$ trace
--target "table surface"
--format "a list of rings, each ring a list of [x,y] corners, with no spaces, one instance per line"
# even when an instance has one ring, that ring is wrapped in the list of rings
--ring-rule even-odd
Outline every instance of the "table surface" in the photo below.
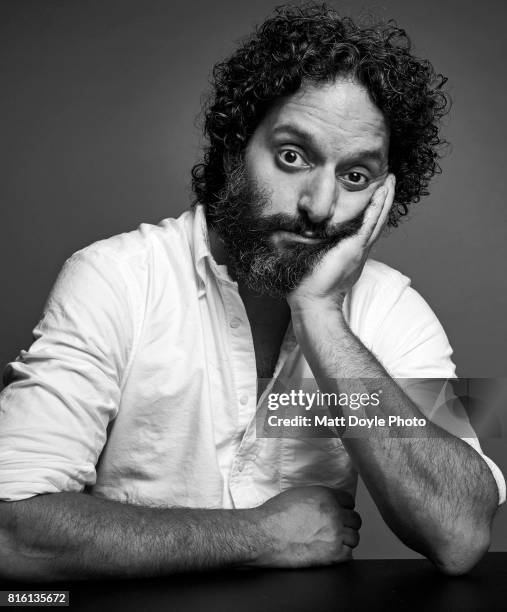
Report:
[[[453,612],[507,610],[507,553],[490,553],[466,576],[450,577],[441,575],[426,560],[358,560],[331,567],[300,570],[234,570],[200,574],[179,575],[161,579],[88,582],[29,585],[0,582],[0,590],[70,590],[70,610],[116,610],[142,612],[165,610],[173,612],[254,612],[299,612],[383,610],[420,610]]]

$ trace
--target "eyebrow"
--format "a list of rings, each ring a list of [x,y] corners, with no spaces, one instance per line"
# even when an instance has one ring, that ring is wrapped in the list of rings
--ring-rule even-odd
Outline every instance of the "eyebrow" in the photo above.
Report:
[[[292,123],[282,123],[274,127],[272,131],[273,135],[277,135],[282,132],[293,135],[297,137],[304,142],[308,144],[315,150],[319,151],[319,144],[313,134]],[[386,159],[381,148],[373,148],[369,149],[360,149],[350,152],[343,161],[343,163],[349,163],[354,161],[367,159],[381,163],[385,161]]]

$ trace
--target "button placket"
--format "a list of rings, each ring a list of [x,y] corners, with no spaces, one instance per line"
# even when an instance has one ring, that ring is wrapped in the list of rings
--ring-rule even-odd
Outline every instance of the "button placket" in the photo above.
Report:
[[[250,419],[250,412],[252,408],[250,399],[256,391],[255,351],[247,314],[242,300],[237,289],[237,285],[224,283],[220,286],[228,326],[230,330],[229,336],[230,340],[231,357],[229,361],[235,393],[235,399],[238,411],[237,432],[242,434]]]

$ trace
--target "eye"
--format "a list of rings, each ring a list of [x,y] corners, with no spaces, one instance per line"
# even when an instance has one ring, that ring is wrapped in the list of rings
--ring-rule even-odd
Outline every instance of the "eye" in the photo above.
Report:
[[[342,180],[349,186],[353,188],[362,188],[366,187],[369,183],[369,178],[361,172],[353,171],[342,175]]]
[[[283,164],[287,166],[294,167],[307,167],[308,164],[301,154],[297,150],[287,148],[281,150],[277,153],[278,157]]]

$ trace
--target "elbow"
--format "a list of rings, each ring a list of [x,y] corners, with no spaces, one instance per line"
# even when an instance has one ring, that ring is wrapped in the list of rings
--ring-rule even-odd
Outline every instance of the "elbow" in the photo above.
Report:
[[[457,576],[465,574],[469,571],[476,565],[489,549],[491,541],[491,532],[489,526],[485,525],[479,528],[471,526],[467,529],[453,530],[452,534],[445,539],[445,543],[432,552],[429,558],[440,572],[448,576]]]
[[[479,549],[471,551],[467,551],[464,553],[460,551],[453,552],[449,554],[440,555],[432,560],[436,568],[443,574],[447,576],[459,576],[467,573],[476,565],[486,552],[488,547],[483,550]]]

